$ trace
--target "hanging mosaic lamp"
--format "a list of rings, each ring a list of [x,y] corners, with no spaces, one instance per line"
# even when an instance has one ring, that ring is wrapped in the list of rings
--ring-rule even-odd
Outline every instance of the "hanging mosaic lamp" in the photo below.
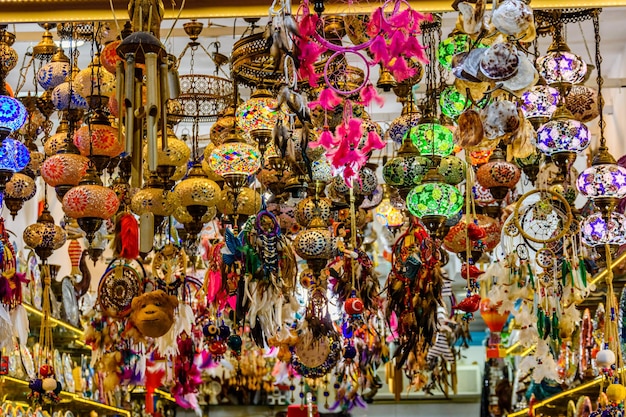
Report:
[[[85,98],[90,108],[94,109],[104,107],[108,98],[115,88],[116,82],[114,75],[105,69],[100,62],[100,56],[96,55],[88,67],[78,72],[74,78],[74,87],[79,95]]]
[[[454,140],[452,131],[448,128],[440,124],[436,118],[423,118],[416,127],[410,129],[407,134],[419,151],[420,155],[429,157],[437,164],[442,157],[450,155],[454,149]]]
[[[534,185],[536,180],[539,172],[539,168],[541,160],[541,154],[535,150],[532,154],[527,157],[523,158],[515,158],[515,162],[518,167],[520,167],[528,179]]]
[[[560,30],[557,30],[552,43],[548,49],[547,54],[539,57],[536,61],[536,66],[540,74],[548,85],[557,87],[566,91],[574,84],[582,83],[585,78],[587,71],[587,65],[581,57],[571,52],[571,50],[564,40]]]
[[[147,212],[151,212],[155,217],[154,225],[160,224],[165,217],[172,215],[180,204],[180,200],[177,193],[164,190],[162,183],[157,176],[153,174],[149,178],[142,189],[138,190],[133,196],[131,200],[131,208],[132,212],[139,216]]]
[[[589,146],[591,137],[590,133],[586,125],[574,119],[570,111],[561,103],[557,109],[552,119],[540,127],[537,131],[537,148],[543,153],[552,157],[552,160],[565,172],[574,162],[578,154],[582,152]]]
[[[470,51],[474,42],[469,35],[462,33],[456,33],[445,39],[439,43],[437,51],[437,58],[440,64],[447,70],[451,70],[453,66],[453,57],[458,54]],[[475,47],[480,48],[484,48],[486,46],[480,43]]]
[[[421,219],[424,224],[432,235],[436,236],[446,220],[455,215],[461,210],[464,199],[462,193],[455,187],[445,183],[443,177],[438,173],[434,167],[431,167],[422,183],[411,190],[406,198],[407,208],[411,214]]]
[[[84,110],[88,108],[86,99],[77,92],[73,80],[75,76],[80,70],[74,65],[67,78],[66,81],[56,86],[52,91],[51,100],[55,108],[60,111],[69,110]]]
[[[117,53],[117,49],[120,44],[122,40],[118,39],[107,43],[102,50],[100,57],[100,64],[108,71],[112,74],[116,74],[116,67],[118,62],[122,61],[122,59]]]
[[[85,176],[79,183],[79,185],[69,190],[63,197],[63,210],[67,216],[76,219],[81,229],[85,232],[87,240],[91,243],[95,236],[95,232],[100,229],[103,220],[108,220],[117,212],[120,202],[115,192],[111,189],[103,186],[101,181],[94,167],[90,165]]]
[[[383,167],[383,178],[386,184],[395,188],[400,192],[400,194],[406,196],[411,189],[420,183],[433,163],[430,159],[421,155],[411,139],[407,135],[404,141],[397,153],[397,156],[387,161]]]
[[[486,232],[484,238],[479,240],[472,240],[470,243],[470,250],[479,256],[472,255],[473,259],[480,259],[479,253],[491,252],[500,242],[501,233],[501,225],[496,219],[482,214],[478,214],[473,218],[472,222],[478,226]],[[463,214],[459,221],[453,226],[450,229],[443,240],[443,247],[447,250],[454,253],[462,253],[466,251],[466,245],[468,237],[466,219],[465,214]]]
[[[14,219],[18,212],[22,207],[24,203],[34,197],[37,189],[35,181],[31,176],[18,172],[13,175],[10,181],[6,184],[6,188],[4,194],[4,201],[13,219]]]
[[[23,170],[27,166],[30,161],[30,156],[28,148],[20,142],[11,138],[5,137],[0,145],[0,192],[4,192],[6,185],[15,173]]]
[[[26,227],[23,233],[23,237],[24,243],[35,250],[41,261],[45,263],[54,250],[58,249],[65,244],[67,236],[65,231],[54,223],[54,219],[48,209],[46,202],[43,210],[36,223],[30,225]]]
[[[392,201],[390,187],[383,183],[383,197],[379,205],[374,210],[375,218],[377,222],[391,230],[395,230],[401,227],[404,223],[404,214],[402,209],[398,208],[396,204]]]
[[[248,182],[248,178],[253,175],[259,170],[261,163],[261,155],[257,147],[247,144],[236,132],[233,127],[228,138],[220,145],[213,149],[210,155],[205,155],[211,169],[218,175],[224,178],[227,185],[236,192]]]
[[[51,60],[47,63],[41,66],[41,67],[37,72],[37,81],[44,90],[51,90],[53,89],[62,83],[65,82],[71,70],[70,59],[65,54],[62,48],[58,48],[57,52],[53,55]]]
[[[457,89],[454,85],[449,85],[439,94],[439,102],[441,111],[443,114],[451,119],[455,120],[469,105],[467,97]]]
[[[438,173],[442,176],[447,184],[454,185],[460,184],[462,182],[466,179],[466,162],[454,155],[449,155],[441,159],[438,169]]]
[[[67,132],[58,133],[63,139],[57,153],[46,158],[41,167],[41,176],[48,185],[54,187],[58,198],[62,200],[64,195],[72,188],[78,185],[81,180],[86,174],[89,162],[88,158],[79,154],[78,150],[74,144],[67,136]]]
[[[22,127],[26,121],[28,115],[25,107],[21,101],[7,95],[4,95],[0,89],[0,140],[5,138]]]
[[[421,117],[421,114],[411,100],[406,100],[405,102],[400,116],[396,118],[390,123],[388,128],[385,132],[385,140],[401,144],[408,131],[417,126]]]
[[[590,215],[583,219],[580,226],[581,230],[581,235],[584,243],[588,246],[593,247],[607,244],[620,246],[626,243],[626,215],[616,212],[611,212],[608,226],[601,213],[595,213]]]
[[[505,198],[510,189],[514,188],[519,181],[521,174],[520,169],[513,163],[507,161],[503,150],[499,147],[497,147],[486,164],[481,165],[476,172],[477,179],[482,186],[489,189],[494,198],[499,201]]]
[[[545,85],[538,84],[523,93],[521,97],[521,109],[526,119],[530,121],[534,128],[537,129],[543,124],[547,122],[551,119],[555,112],[560,99],[559,91],[555,88]]]
[[[244,131],[244,138],[247,136],[253,140],[258,144],[259,150],[263,153],[271,138],[272,130],[278,122],[288,126],[288,119],[284,113],[277,109],[278,103],[268,90],[260,89],[253,93],[249,99],[238,106],[235,113],[238,126]]]
[[[216,206],[221,192],[220,187],[213,181],[208,179],[202,168],[200,163],[195,163],[191,169],[187,178],[176,185],[173,191],[176,194],[181,206],[186,208],[187,212],[192,216],[194,222],[200,222],[210,207]]]
[[[106,167],[111,159],[120,155],[124,150],[124,136],[121,142],[118,137],[118,128],[112,126],[107,117],[101,111],[96,111],[91,114],[86,124],[77,129],[74,135],[74,143],[80,152],[81,155],[86,156],[93,161],[98,172],[102,172]]]
[[[236,214],[242,216],[250,216],[258,213],[261,208],[261,195],[254,189],[247,187],[245,187],[237,194],[236,209]],[[216,206],[218,211],[224,215],[231,216],[235,213],[233,202],[232,190],[227,185],[221,192]]]

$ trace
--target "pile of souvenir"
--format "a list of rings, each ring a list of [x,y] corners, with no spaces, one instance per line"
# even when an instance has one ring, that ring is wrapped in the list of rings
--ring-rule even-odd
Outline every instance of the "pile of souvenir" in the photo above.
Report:
[[[20,62],[9,27],[0,25],[0,195],[13,218],[0,221],[0,392],[11,385],[0,415],[70,417],[90,410],[105,415],[165,415],[179,407],[201,415],[217,405],[314,405],[330,412],[350,412],[388,394],[399,401],[411,393],[448,398],[459,392],[458,369],[470,344],[485,344],[481,416],[539,415],[549,409],[550,398],[580,385],[596,393],[572,394],[567,416],[622,416],[624,398],[622,350],[626,292],[619,293],[626,240],[626,161],[611,156],[605,127],[599,9],[534,10],[524,0],[498,0],[488,12],[484,0],[455,1],[449,14],[421,13],[418,2],[394,0],[368,5],[368,14],[327,14],[323,1],[303,0],[296,11],[288,1],[275,0],[267,17],[245,19],[248,26],[227,56],[202,38],[203,23],[195,19],[182,24],[189,42],[174,56],[160,0],[130,0],[128,22],[45,23],[43,37],[19,70],[21,83],[13,94],[4,80]],[[574,24],[593,27],[595,60],[587,62],[566,44],[567,27]],[[393,96],[403,110],[385,127],[375,116]],[[472,342],[470,329],[485,323],[487,338]],[[216,73],[204,76],[195,62],[209,62]],[[451,12],[456,18],[452,32],[444,35],[444,23]],[[79,69],[85,54],[78,44],[90,47],[88,66]],[[65,47],[54,44],[53,29]]]

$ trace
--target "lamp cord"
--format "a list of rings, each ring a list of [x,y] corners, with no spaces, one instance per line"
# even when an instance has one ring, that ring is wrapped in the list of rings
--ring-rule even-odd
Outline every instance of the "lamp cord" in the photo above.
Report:
[[[601,57],[600,46],[601,41],[599,16],[601,11],[601,9],[594,10],[592,19],[594,28],[595,44],[595,62],[597,74],[597,86],[598,90],[597,93],[598,97],[597,102],[599,117],[598,125],[600,130],[600,149],[606,148],[606,139],[604,134],[605,126],[605,122],[603,114],[604,101],[602,93],[602,87],[604,82],[601,71],[602,55]]]

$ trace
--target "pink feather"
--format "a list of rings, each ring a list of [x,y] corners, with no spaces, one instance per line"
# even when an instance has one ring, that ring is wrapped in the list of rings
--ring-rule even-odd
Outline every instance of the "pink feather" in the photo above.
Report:
[[[322,107],[325,110],[331,110],[341,103],[341,99],[334,91],[329,88],[325,88],[325,89],[321,91],[319,97],[317,101],[313,101],[308,104],[310,108]]]
[[[300,62],[300,66],[298,73],[301,79],[306,79],[311,87],[315,87],[318,83],[320,75],[316,73],[313,64],[318,61],[318,60],[325,48],[311,41],[301,42],[298,49],[299,49],[298,58]]]
[[[390,24],[394,27],[398,29],[403,29],[408,27],[410,23],[410,18],[409,11],[410,10],[406,9],[398,13],[393,14],[389,19]]]
[[[409,68],[404,58],[398,56],[393,64],[388,67],[397,82],[401,82],[415,75],[416,70],[413,68]]]
[[[363,136],[362,120],[358,118],[352,118],[348,120],[347,130],[345,134],[345,137],[351,145],[358,146]]]
[[[427,63],[429,61],[425,53],[425,47],[421,45],[416,37],[409,35],[406,40],[405,44],[404,51],[405,56],[409,57],[413,57],[417,58],[420,62]]]
[[[382,35],[377,35],[370,46],[369,49],[375,62],[380,62],[384,63],[388,62],[390,58],[389,55],[388,46],[385,39]]]
[[[383,149],[387,144],[382,140],[380,136],[375,129],[371,129],[368,133],[366,142],[362,149],[363,154],[367,154],[373,150],[378,149]]]
[[[299,29],[301,36],[306,37],[312,36],[316,32],[317,26],[319,19],[317,15],[313,14],[306,14],[302,19],[299,25]]]
[[[386,25],[383,15],[382,8],[377,8],[370,17],[368,25],[366,30],[367,34],[371,37],[375,36],[381,33]]]
[[[212,270],[207,270],[207,277],[209,281],[207,288],[207,299],[208,303],[214,302],[222,286],[222,277],[220,271]]]
[[[361,91],[360,96],[360,102],[365,106],[370,105],[374,100],[379,107],[383,107],[384,103],[384,99],[378,94],[373,84],[370,83],[364,87]]]
[[[316,148],[320,146],[324,147],[325,149],[329,149],[334,147],[337,143],[336,139],[329,130],[328,126],[325,126],[317,141],[310,142],[309,145],[310,148]]]
[[[351,165],[347,165],[349,166],[346,166],[342,174],[345,182],[350,188],[354,182],[359,180],[359,176],[358,173],[360,169],[355,170],[353,166]]]
[[[390,42],[389,49],[389,53],[391,57],[400,57],[405,51],[405,44],[407,40],[406,34],[401,30],[395,30],[391,37]]]

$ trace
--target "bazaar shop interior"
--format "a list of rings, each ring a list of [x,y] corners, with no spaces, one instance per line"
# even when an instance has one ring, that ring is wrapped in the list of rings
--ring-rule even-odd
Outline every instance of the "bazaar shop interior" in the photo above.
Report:
[[[192,417],[468,416],[623,417],[626,391],[626,171],[626,24],[626,2],[599,0],[351,0],[233,0],[226,5],[197,0],[1,0],[0,19],[0,417]]]

